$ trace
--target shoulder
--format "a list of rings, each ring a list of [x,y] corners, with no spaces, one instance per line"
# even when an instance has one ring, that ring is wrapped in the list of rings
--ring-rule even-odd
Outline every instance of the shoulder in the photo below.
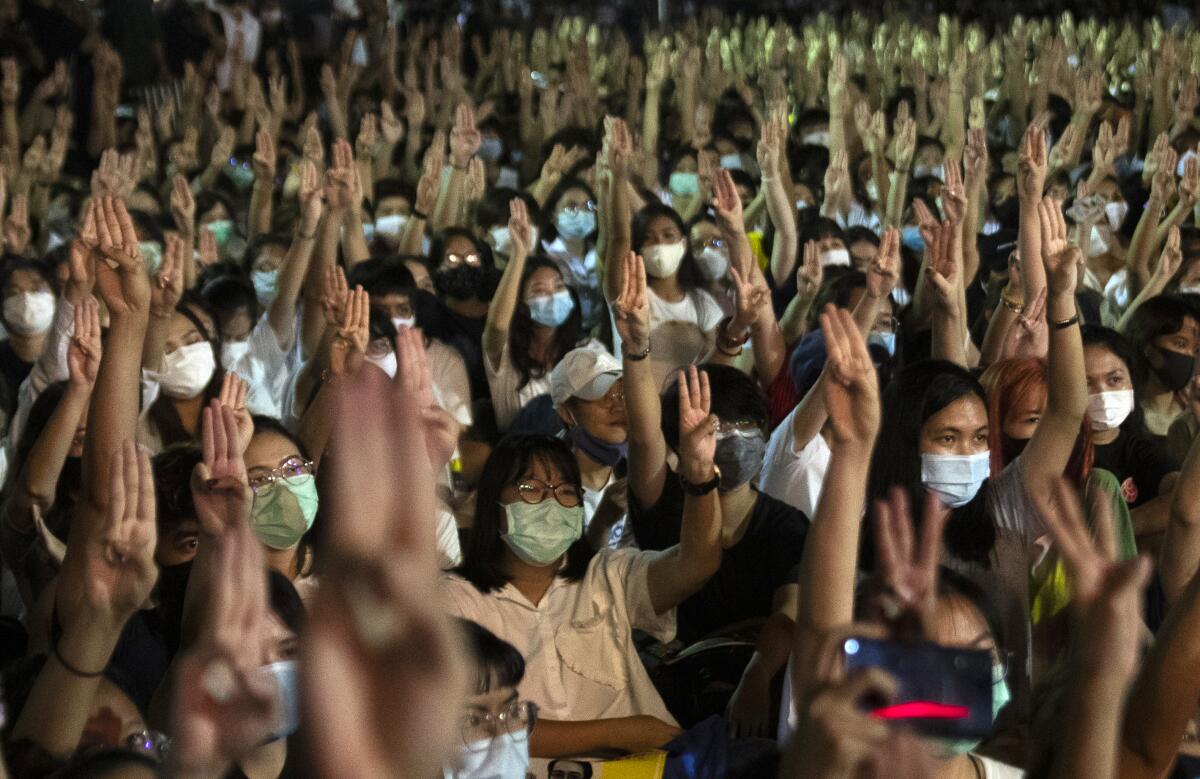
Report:
[[[800,510],[763,492],[759,492],[752,513],[752,521],[759,531],[770,535],[803,537],[806,533],[811,520]]]

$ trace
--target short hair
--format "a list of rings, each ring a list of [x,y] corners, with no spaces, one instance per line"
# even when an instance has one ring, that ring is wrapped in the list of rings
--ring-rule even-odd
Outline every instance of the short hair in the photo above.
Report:
[[[1149,299],[1135,310],[1126,326],[1124,336],[1132,343],[1143,349],[1151,344],[1154,339],[1160,336],[1177,332],[1183,327],[1185,319],[1190,318],[1195,320],[1196,316],[1191,306],[1179,297],[1170,295],[1161,295]]]
[[[462,618],[456,618],[455,622],[462,633],[468,651],[473,661],[474,683],[471,688],[475,694],[484,694],[503,687],[517,687],[523,679],[525,671],[525,661],[516,648],[476,622]]]
[[[733,367],[712,363],[707,363],[697,367],[707,373],[711,392],[711,412],[721,420],[733,422],[750,421],[766,433],[769,422],[769,409],[766,397],[756,382],[743,372]],[[665,440],[672,449],[677,449],[679,442],[679,404],[677,380],[670,382],[662,393],[661,412],[661,424]]]

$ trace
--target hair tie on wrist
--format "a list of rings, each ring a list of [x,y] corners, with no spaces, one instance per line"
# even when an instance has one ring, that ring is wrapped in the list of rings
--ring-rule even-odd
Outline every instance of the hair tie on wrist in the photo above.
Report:
[[[59,651],[58,643],[57,642],[52,645],[53,655],[61,666],[71,674],[83,678],[96,678],[103,676],[104,668],[96,672],[88,672],[78,669],[66,660]]]

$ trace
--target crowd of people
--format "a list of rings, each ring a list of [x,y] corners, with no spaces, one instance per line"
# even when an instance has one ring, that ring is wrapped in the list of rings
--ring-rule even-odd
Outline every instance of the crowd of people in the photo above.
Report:
[[[950,16],[733,17],[709,8],[665,28],[612,14],[544,18],[518,3],[443,20],[379,0],[338,0],[324,13],[276,0],[0,0],[0,777],[307,776],[583,779],[594,776],[962,779],[1200,777],[1200,87],[1200,30],[1184,19],[1011,18],[994,30]],[[980,697],[985,728],[952,734],[904,711],[913,666],[857,663],[866,643],[906,657],[955,656],[957,665],[919,667],[932,689],[964,687],[968,667],[991,668]]]

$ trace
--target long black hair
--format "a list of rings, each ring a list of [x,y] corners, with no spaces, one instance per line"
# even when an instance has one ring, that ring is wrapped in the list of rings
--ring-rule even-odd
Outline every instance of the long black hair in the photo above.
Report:
[[[531,379],[543,377],[548,372],[544,366],[530,355],[534,325],[530,309],[524,298],[525,288],[534,272],[543,268],[551,269],[561,278],[562,274],[557,265],[548,259],[534,256],[528,259],[522,273],[518,292],[519,296],[509,330],[509,356],[521,379],[519,388],[523,388]],[[578,346],[583,338],[581,307],[577,293],[568,286],[567,290],[574,304],[566,320],[554,330],[551,360],[554,364],[565,354]]]
[[[560,439],[540,434],[511,434],[499,441],[485,463],[479,483],[473,527],[464,551],[463,562],[455,571],[484,594],[500,590],[508,581],[502,569],[504,542],[501,537],[503,512],[500,495],[503,488],[516,482],[538,461],[561,475],[565,483],[572,483],[582,495],[581,478],[577,461],[568,445]],[[581,581],[594,554],[591,546],[582,535],[566,552],[566,564],[557,575],[570,581]]]
[[[634,214],[631,227],[632,247],[637,253],[642,254],[650,223],[659,217],[666,217],[676,225],[685,244],[685,253],[677,272],[677,278],[681,288],[687,291],[704,286],[704,280],[699,271],[691,251],[689,232],[681,217],[674,209],[658,202],[650,202]]]
[[[872,457],[867,490],[868,501],[886,500],[891,487],[898,486],[907,491],[915,522],[920,525],[925,492],[921,479],[920,432],[925,422],[955,401],[974,394],[986,410],[986,394],[979,382],[965,369],[949,361],[928,360],[912,363],[896,373],[882,396],[882,424]],[[945,544],[951,554],[962,560],[986,565],[995,540],[995,530],[987,511],[988,481],[968,504],[953,510],[945,530]],[[869,569],[874,563],[874,536],[872,512],[868,511],[862,539],[861,565]]]
[[[1138,400],[1147,376],[1147,368],[1142,355],[1128,339],[1115,330],[1098,325],[1091,324],[1081,327],[1082,342],[1084,347],[1095,346],[1106,349],[1125,364],[1135,395],[1134,407],[1129,416],[1121,426],[1122,430],[1130,427],[1135,430],[1144,424],[1144,417]]]
[[[320,480],[316,479],[318,494],[318,510],[312,527],[301,537],[297,549],[294,572],[297,576],[305,574],[314,547],[318,541],[317,534],[324,524],[320,521],[322,504],[320,500],[321,485]],[[262,433],[271,433],[284,438],[295,447],[298,454],[306,460],[311,460],[310,456],[302,440],[286,427],[277,418],[261,415],[253,415],[254,435]]]
[[[202,393],[204,405],[219,395],[224,377],[224,371],[220,361],[221,348],[219,332],[212,332],[195,312],[199,310],[213,316],[207,309],[202,299],[195,292],[187,292],[176,307],[176,312],[188,319],[213,349],[215,367],[212,377]],[[199,437],[189,434],[185,428],[172,399],[161,393],[148,410],[148,415],[164,447],[175,443],[194,442]]]

